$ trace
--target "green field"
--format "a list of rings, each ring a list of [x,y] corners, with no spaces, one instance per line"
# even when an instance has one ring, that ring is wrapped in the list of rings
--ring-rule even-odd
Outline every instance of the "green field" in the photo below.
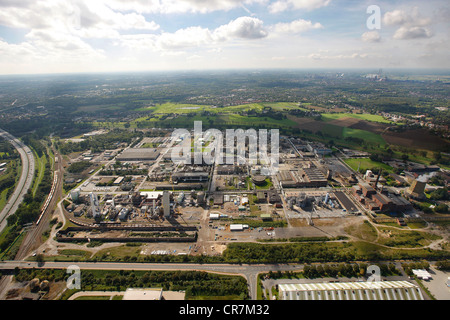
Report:
[[[268,117],[259,117],[243,116],[235,114],[231,114],[229,115],[225,115],[220,117],[224,123],[228,125],[248,127],[249,125],[256,126],[264,126],[272,128],[285,127],[293,127],[296,123],[293,121],[288,119],[278,120]]]
[[[393,168],[383,163],[370,160],[369,158],[354,158],[350,159],[345,159],[344,162],[348,165],[354,170],[357,171],[359,165],[360,169],[360,172],[366,172],[366,170],[372,170],[376,168],[380,168],[384,171],[393,172]]]
[[[34,179],[32,189],[32,193],[34,197],[35,195],[38,187],[42,180],[44,176],[45,168],[46,163],[47,165],[47,158],[45,154],[43,154],[40,158],[33,150],[33,154],[35,158],[36,162],[37,175]]]
[[[363,139],[365,141],[373,143],[377,143],[381,145],[387,144],[386,143],[386,142],[380,135],[364,130],[356,129],[345,127],[343,129],[342,135],[344,139],[350,137]]]
[[[0,194],[0,209],[1,211],[6,204],[8,191],[11,188],[8,188],[3,190],[2,190]]]
[[[233,113],[252,110],[261,112],[264,107],[259,104],[250,104],[234,106],[222,107],[217,107],[210,105],[181,104],[175,103],[165,103],[154,107],[147,108],[148,110],[152,110],[154,114],[176,114],[201,113],[205,111],[212,113]]]
[[[276,111],[280,111],[294,109],[308,110],[303,108],[298,107],[298,103],[290,102],[259,103],[255,103],[243,104],[234,106],[218,107],[210,105],[183,104],[173,103],[169,102],[152,107],[145,108],[145,110],[151,111],[155,114],[165,114],[174,113],[179,114],[196,113],[200,113],[206,111],[211,113],[230,114],[241,112],[251,111],[262,112],[265,107],[269,107]]]
[[[377,115],[368,114],[364,114],[342,113],[322,113],[321,115],[323,120],[326,121],[330,121],[339,119],[344,118],[354,118],[373,122],[388,123],[392,123],[391,121],[387,120],[381,116]]]

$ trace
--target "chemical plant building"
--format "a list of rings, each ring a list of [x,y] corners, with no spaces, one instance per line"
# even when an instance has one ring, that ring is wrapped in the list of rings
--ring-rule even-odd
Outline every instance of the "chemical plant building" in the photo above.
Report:
[[[298,284],[279,284],[280,300],[425,300],[420,290],[416,285],[406,281],[378,281],[376,282],[357,282],[335,283],[320,283]]]
[[[160,150],[155,148],[129,148],[124,151],[118,156],[115,158],[119,161],[143,161],[143,162],[156,160],[159,156],[160,154]]]
[[[369,210],[373,211],[388,212],[399,212],[406,211],[412,208],[412,204],[404,198],[393,193],[385,192],[379,192],[373,188],[370,184],[364,182],[352,187],[352,192],[357,201],[366,206]]]
[[[277,178],[283,188],[315,188],[326,187],[328,182],[325,176],[318,169],[314,168],[302,168],[297,171],[289,170],[282,170],[277,174]]]
[[[172,175],[172,181],[175,183],[183,182],[188,183],[195,182],[199,182],[199,183],[208,181],[209,176],[208,172],[200,171],[196,172],[177,172]]]

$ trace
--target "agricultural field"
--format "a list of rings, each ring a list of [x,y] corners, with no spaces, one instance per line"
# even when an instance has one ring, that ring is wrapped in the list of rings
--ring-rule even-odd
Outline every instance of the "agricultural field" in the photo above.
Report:
[[[345,127],[343,129],[342,135],[344,139],[350,137],[363,139],[365,141],[373,143],[378,144],[381,146],[385,144],[387,144],[386,143],[382,136],[379,135],[365,130],[356,129]]]
[[[155,107],[150,107],[147,109],[155,114],[182,114],[193,113],[198,114],[206,111],[212,113],[233,113],[251,111],[249,110],[260,112],[264,109],[264,105],[254,103],[234,106],[221,107],[209,105],[183,104],[173,103],[167,102],[169,103],[160,104]]]
[[[270,108],[275,111],[286,111],[294,109],[306,111],[309,110],[298,106],[298,103],[290,102],[253,103],[230,106],[223,106],[204,105],[194,104],[174,103],[168,102],[157,106],[138,109],[141,111],[149,111],[156,115],[161,114],[185,114],[194,113],[196,114],[204,112],[223,114],[234,114],[242,112],[247,112],[251,111],[259,113],[263,112],[264,108]]]
[[[379,115],[366,114],[346,113],[322,113],[321,116],[323,121],[332,121],[334,120],[350,118],[368,121],[371,122],[387,123],[388,124],[392,123],[392,122]]]
[[[359,166],[360,172],[364,173],[368,170],[381,169],[386,172],[393,172],[393,168],[392,167],[381,162],[373,161],[371,159],[367,158],[353,158],[349,159],[345,159],[344,162],[348,165],[354,170],[357,171],[357,170]]]
[[[409,130],[401,132],[386,131],[382,136],[389,144],[397,145],[410,148],[427,150],[434,151],[440,151],[448,147],[449,143],[450,142],[429,133],[426,129],[417,129],[413,130]]]
[[[359,120],[355,118],[341,118],[337,120],[321,121],[315,120],[311,118],[300,118],[292,116],[288,116],[288,119],[296,123],[295,127],[303,130],[307,130],[313,133],[321,132],[322,134],[339,140],[349,138],[358,138],[368,142],[385,146],[386,142],[380,134],[370,126],[369,122],[363,120]],[[365,130],[366,126],[368,130]],[[352,126],[357,126],[356,128]]]

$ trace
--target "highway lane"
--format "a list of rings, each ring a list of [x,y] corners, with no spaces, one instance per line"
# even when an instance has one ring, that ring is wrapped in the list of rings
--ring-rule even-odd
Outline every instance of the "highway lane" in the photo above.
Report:
[[[3,209],[0,214],[0,231],[6,227],[7,223],[6,218],[10,215],[14,214],[18,208],[22,201],[24,196],[28,191],[32,184],[34,175],[35,167],[35,160],[32,151],[18,139],[13,136],[4,130],[0,129],[0,136],[11,143],[18,151],[20,155],[22,164],[22,172],[20,178],[12,195]]]
[[[304,265],[290,264],[257,264],[253,265],[245,264],[173,264],[169,263],[165,264],[155,263],[132,263],[110,262],[47,262],[43,263],[23,261],[0,261],[0,269],[8,270],[12,270],[17,267],[22,268],[65,269],[72,265],[78,266],[81,270],[81,282],[82,280],[82,270],[113,270],[156,271],[173,271],[177,270],[188,271],[203,271],[222,274],[241,275],[248,281],[250,298],[255,301],[257,297],[257,275],[260,273],[283,271],[301,271]]]

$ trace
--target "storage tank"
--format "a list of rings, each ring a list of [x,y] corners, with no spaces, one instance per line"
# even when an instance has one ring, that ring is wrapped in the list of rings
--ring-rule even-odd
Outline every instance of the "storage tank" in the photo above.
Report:
[[[76,202],[76,204],[79,200],[80,193],[80,189],[78,188],[73,190],[70,193],[70,194],[72,201]]]
[[[178,204],[182,204],[185,196],[184,193],[185,192],[181,192],[178,196],[177,201]]]

